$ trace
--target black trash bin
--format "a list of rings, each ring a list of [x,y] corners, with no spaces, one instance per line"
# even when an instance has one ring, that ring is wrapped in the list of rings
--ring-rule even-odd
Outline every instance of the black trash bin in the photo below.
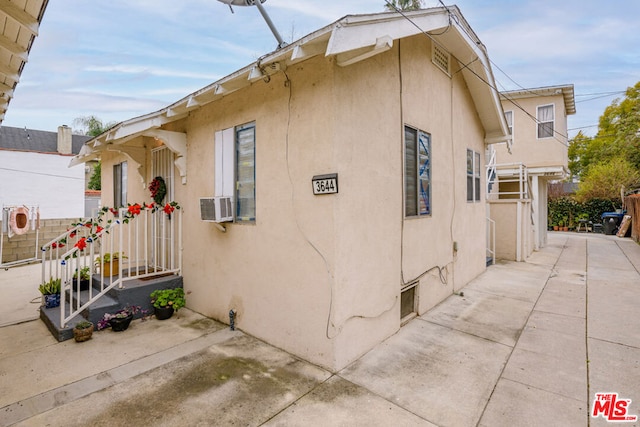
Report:
[[[614,212],[606,212],[602,214],[603,227],[603,231],[605,235],[614,235],[617,231],[623,216],[623,214],[619,214]]]

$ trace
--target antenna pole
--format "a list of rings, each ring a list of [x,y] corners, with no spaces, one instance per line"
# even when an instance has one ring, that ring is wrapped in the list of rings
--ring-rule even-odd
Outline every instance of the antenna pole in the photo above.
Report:
[[[288,45],[287,44],[283,40],[272,21],[264,8],[261,3],[261,0],[254,1],[254,3],[258,8],[261,14],[278,42],[278,48],[282,48]]]

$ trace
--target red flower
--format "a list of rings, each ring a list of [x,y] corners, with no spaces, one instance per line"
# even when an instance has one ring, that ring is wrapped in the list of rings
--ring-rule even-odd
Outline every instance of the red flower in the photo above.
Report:
[[[153,202],[149,204],[146,204],[146,208],[148,209],[152,209],[154,207],[154,203]]]
[[[139,215],[141,212],[141,208],[140,204],[137,203],[133,205],[129,205],[128,210],[128,212],[132,214],[133,215]]]
[[[74,238],[76,236],[76,232],[75,231],[69,234],[70,239],[71,238]]]
[[[168,215],[170,215],[175,209],[174,207],[169,204],[166,204],[163,209],[164,212]]]
[[[59,246],[58,245],[55,241],[54,244],[53,242],[51,246],[54,250],[55,249]]]
[[[109,208],[109,211],[114,215],[118,215],[118,213],[117,209],[113,208]]]
[[[85,236],[84,238],[83,236],[74,246],[76,247],[81,251],[85,249],[87,245]]]
[[[92,225],[91,221],[89,221],[85,223],[84,226],[88,228],[91,228],[92,226]]]
[[[101,232],[103,229],[103,227],[99,226],[97,226],[96,229],[96,234]]]

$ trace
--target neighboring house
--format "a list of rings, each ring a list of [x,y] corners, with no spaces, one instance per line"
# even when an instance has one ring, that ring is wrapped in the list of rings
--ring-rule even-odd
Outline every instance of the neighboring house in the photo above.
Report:
[[[496,223],[496,246],[497,258],[522,261],[533,251],[545,246],[547,241],[547,218],[548,184],[552,181],[562,180],[568,176],[568,151],[567,116],[576,113],[573,84],[557,86],[526,89],[501,93],[502,106],[513,137],[513,145],[501,144],[495,145],[495,161],[497,165],[494,174],[490,163],[489,174],[497,179],[497,184],[490,183],[491,189],[489,198],[490,216]]]
[[[64,126],[59,127],[58,132],[52,132],[1,126],[0,131],[0,181],[0,205],[39,205],[41,219],[68,218],[84,217],[86,166],[68,168],[69,157],[78,153],[83,145],[91,137],[76,135],[72,135],[71,128]]]
[[[11,1],[7,0],[0,2],[0,19],[2,23],[0,35],[0,124],[3,120],[28,58],[29,53],[36,37],[49,0],[33,0]]]
[[[37,256],[38,246],[55,237],[66,230],[73,221],[85,216],[85,185],[87,166],[68,167],[70,157],[78,153],[89,137],[72,135],[71,128],[64,126],[59,127],[58,132],[52,132],[1,126],[0,131],[0,202],[2,230],[2,237],[0,265],[19,262]],[[16,230],[11,222],[12,214],[23,208],[27,209],[30,220],[29,229]],[[20,230],[25,234],[12,235]],[[35,226],[39,217],[40,227]]]
[[[128,120],[86,143],[72,165],[99,158],[102,162],[102,200],[104,207],[151,200],[147,186],[156,176],[163,176],[168,192],[165,201],[175,200],[183,207],[182,270],[189,308],[226,323],[234,309],[236,327],[323,367],[339,370],[394,333],[407,321],[432,307],[485,271],[486,215],[484,166],[486,145],[510,139],[486,50],[456,6],[408,12],[347,16],[154,113]],[[216,196],[214,213],[208,211],[209,198]],[[471,181],[467,175],[468,152],[471,159]],[[202,221],[201,215],[217,218],[219,222]]]

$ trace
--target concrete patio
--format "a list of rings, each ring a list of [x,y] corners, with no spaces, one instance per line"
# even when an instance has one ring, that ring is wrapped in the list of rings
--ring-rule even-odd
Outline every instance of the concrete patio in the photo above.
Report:
[[[28,271],[37,265],[0,272],[0,287],[11,296],[9,311],[0,318],[0,357],[0,426],[212,425],[325,426],[597,426],[610,424],[601,416],[593,419],[589,414],[596,392],[617,392],[620,399],[632,399],[627,415],[640,415],[640,246],[630,240],[598,234],[549,233],[549,245],[523,263],[505,262],[492,266],[463,290],[409,324],[344,370],[334,373],[308,363],[256,339],[185,309],[168,321],[135,321],[127,332],[101,331],[86,343],[57,342],[37,318],[37,281],[30,283]]]

